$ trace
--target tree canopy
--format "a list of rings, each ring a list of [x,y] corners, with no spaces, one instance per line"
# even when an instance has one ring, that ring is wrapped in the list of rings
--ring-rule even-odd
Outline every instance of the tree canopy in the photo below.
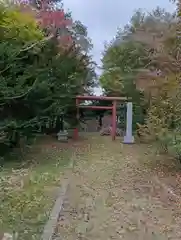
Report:
[[[53,11],[49,6],[53,3],[49,1],[47,6],[49,14],[48,17],[40,6],[35,10],[30,3],[15,3],[10,6],[1,3],[0,8],[0,31],[1,35],[0,52],[0,114],[1,118],[0,123],[1,154],[5,153],[7,148],[20,145],[21,139],[27,140],[36,133],[55,132],[60,129],[60,115],[70,116],[66,121],[76,117],[75,110],[75,95],[91,92],[94,84],[95,75],[93,63],[89,55],[89,50],[92,46],[85,26],[78,20],[73,20],[73,27],[69,31],[66,20],[67,16],[63,9],[54,8]],[[61,25],[56,20],[56,14],[63,12]],[[81,35],[86,42],[86,46],[81,42],[76,41],[77,35]],[[46,21],[46,25],[42,25],[41,21],[37,20],[37,15]],[[62,39],[62,30],[66,28],[66,38]],[[68,13],[70,20],[72,14]],[[51,25],[56,22],[57,24]]]
[[[180,98],[181,94],[180,87],[180,48],[181,44],[180,31],[180,11],[181,13],[180,1],[177,2],[177,13],[166,12],[165,10],[158,7],[149,14],[139,9],[133,15],[129,24],[122,29],[118,29],[116,37],[109,43],[105,47],[102,60],[103,66],[103,72],[100,78],[100,82],[106,95],[125,95],[132,98],[133,103],[136,108],[134,114],[137,113],[135,118],[138,127],[139,135],[157,141],[172,154],[180,158],[181,154],[180,148],[181,144],[181,140],[179,136],[180,132],[180,112],[181,108],[180,103]],[[143,112],[145,113],[141,119],[136,117]]]

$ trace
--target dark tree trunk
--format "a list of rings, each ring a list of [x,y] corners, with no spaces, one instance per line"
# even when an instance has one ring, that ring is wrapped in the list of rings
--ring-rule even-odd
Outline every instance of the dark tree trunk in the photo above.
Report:
[[[102,115],[99,115],[99,127],[102,127]]]
[[[60,118],[60,130],[63,131],[64,129],[64,119],[63,114]]]

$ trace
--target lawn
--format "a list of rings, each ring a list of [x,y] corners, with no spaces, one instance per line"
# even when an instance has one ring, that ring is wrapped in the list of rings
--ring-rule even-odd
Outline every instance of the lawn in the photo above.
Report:
[[[65,171],[70,161],[73,148],[71,144],[61,144],[55,140],[49,139],[47,140],[39,140],[31,149],[28,153],[24,154],[23,160],[19,161],[19,157],[16,153],[14,157],[17,157],[17,162],[10,161],[0,170],[0,231],[18,235],[18,240],[30,240],[39,239],[44,225],[48,218],[49,214],[57,195]]]

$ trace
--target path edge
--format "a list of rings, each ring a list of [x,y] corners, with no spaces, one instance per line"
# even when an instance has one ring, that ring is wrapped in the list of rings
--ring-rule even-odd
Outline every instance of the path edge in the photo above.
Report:
[[[52,240],[57,224],[60,214],[61,210],[62,210],[65,197],[66,194],[70,183],[70,176],[68,176],[68,178],[63,180],[63,182],[60,187],[58,196],[56,199],[52,209],[49,216],[48,220],[45,225],[44,228],[43,232],[40,239],[43,240]],[[71,160],[69,166],[67,167],[68,173],[69,171],[71,172],[73,171],[74,163],[74,159],[72,155]]]

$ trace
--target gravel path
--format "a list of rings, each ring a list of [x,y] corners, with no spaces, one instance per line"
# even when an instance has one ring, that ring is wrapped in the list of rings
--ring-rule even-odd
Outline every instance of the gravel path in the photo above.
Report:
[[[96,137],[90,137],[90,142],[84,151],[77,156],[74,171],[71,177],[71,182],[64,205],[64,209],[60,217],[55,238],[57,240],[106,240],[110,239],[141,240],[163,240],[168,239],[181,240],[181,212],[178,205],[175,201],[155,180],[153,172],[140,163],[138,153],[135,151],[136,145],[122,145],[118,139],[114,143],[107,137],[94,136]]]

